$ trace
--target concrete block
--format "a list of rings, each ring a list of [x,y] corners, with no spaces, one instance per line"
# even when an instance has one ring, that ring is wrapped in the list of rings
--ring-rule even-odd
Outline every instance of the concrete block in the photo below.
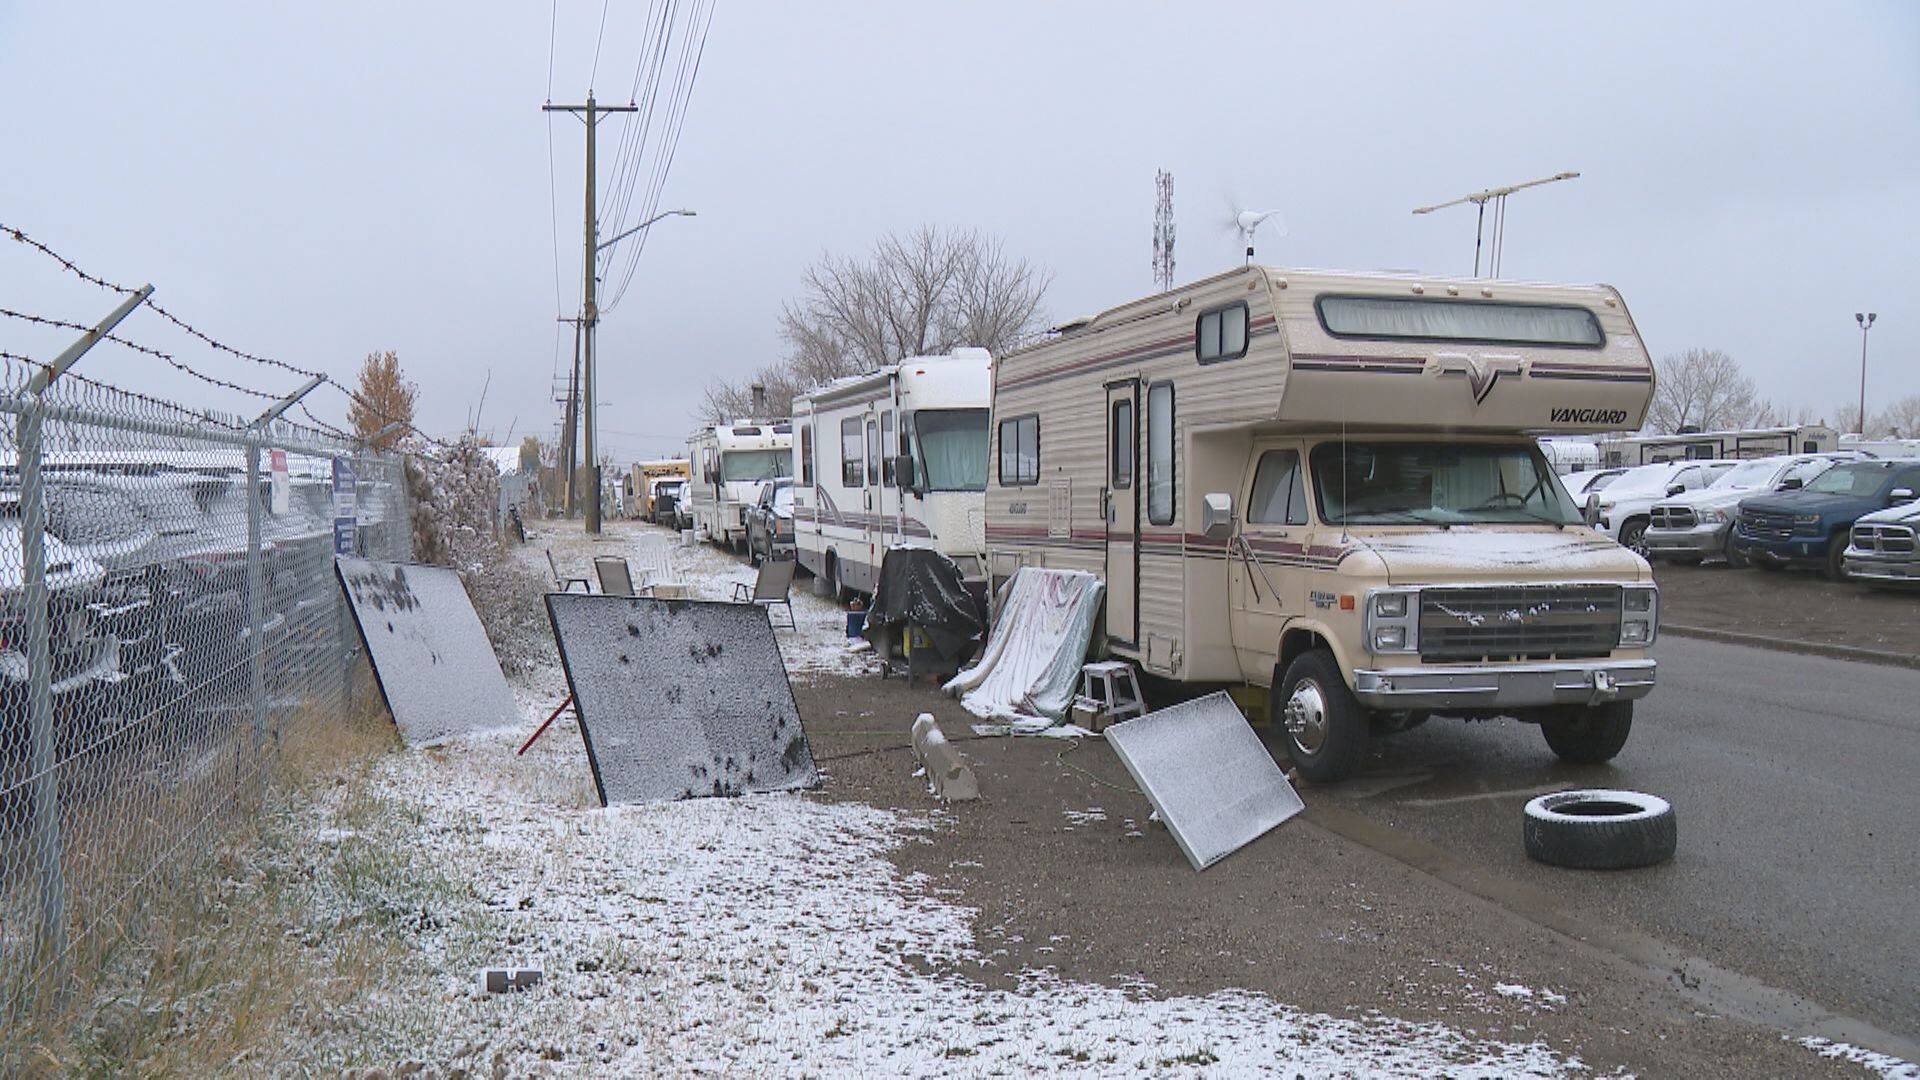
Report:
[[[936,796],[948,802],[977,800],[980,796],[976,777],[959,753],[945,738],[933,716],[923,712],[912,724],[912,743],[915,758],[924,769]]]

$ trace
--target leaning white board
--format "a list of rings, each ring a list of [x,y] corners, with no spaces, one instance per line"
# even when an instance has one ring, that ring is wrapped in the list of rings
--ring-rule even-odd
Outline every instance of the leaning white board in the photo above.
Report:
[[[443,567],[336,557],[336,570],[368,652],[379,689],[406,745],[414,747],[432,746],[460,734],[512,724],[518,711],[485,631],[456,571]]]
[[[1105,737],[1196,870],[1203,870],[1302,811],[1303,803],[1231,698],[1222,691],[1108,727]]]

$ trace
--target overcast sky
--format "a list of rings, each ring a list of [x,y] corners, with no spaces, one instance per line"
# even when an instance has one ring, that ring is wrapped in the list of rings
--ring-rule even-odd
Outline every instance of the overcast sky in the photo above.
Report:
[[[924,224],[982,228],[1053,275],[1046,310],[1060,319],[1148,294],[1155,169],[1174,173],[1179,280],[1201,278],[1238,262],[1234,207],[1279,208],[1287,234],[1261,236],[1263,263],[1469,274],[1475,224],[1470,206],[1416,218],[1413,207],[1566,169],[1581,178],[1516,195],[1510,203],[1504,276],[1618,285],[1655,356],[1703,345],[1732,352],[1771,400],[1829,418],[1858,392],[1858,309],[1877,310],[1867,392],[1877,401],[1920,392],[1920,9],[1915,3],[1559,4],[792,4],[720,0],[662,206],[697,210],[656,227],[627,295],[601,325],[603,442],[623,461],[683,447],[705,380],[742,375],[778,356],[777,317],[810,261]],[[492,374],[481,425],[501,439],[555,430],[556,316],[578,308],[583,166],[582,125],[563,115],[551,122],[557,218],[549,185],[548,4],[84,4],[0,2],[0,217],[112,280],[155,283],[159,302],[232,344],[349,378],[368,350],[393,349],[421,388],[420,425],[441,435],[460,431]],[[113,300],[7,241],[0,244],[0,305],[91,324]],[[259,405],[109,345],[82,361],[92,376],[207,407],[255,413]],[[553,100],[576,102],[587,92],[602,5],[564,1],[555,18]],[[599,45],[599,98],[626,100],[648,5],[614,0]],[[224,378],[280,392],[297,379],[204,350],[143,311],[124,330]],[[0,348],[45,358],[68,339],[0,318]],[[322,389],[314,410],[343,425],[346,399]],[[602,125],[604,188],[621,123]]]

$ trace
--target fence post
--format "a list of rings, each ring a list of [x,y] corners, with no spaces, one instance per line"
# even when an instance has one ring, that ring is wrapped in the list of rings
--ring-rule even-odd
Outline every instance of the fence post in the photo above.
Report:
[[[64,987],[65,929],[64,863],[61,830],[57,748],[52,727],[51,654],[45,543],[46,506],[41,461],[44,419],[41,395],[30,391],[24,395],[17,428],[21,498],[21,526],[28,681],[28,721],[31,751],[31,842],[36,856],[39,899],[39,949],[49,964],[57,994]]]
[[[252,734],[254,748],[257,752],[264,744],[267,708],[265,673],[265,575],[260,498],[260,435],[256,432],[249,434],[245,448],[248,526],[247,571],[250,656],[250,695],[253,707]]]

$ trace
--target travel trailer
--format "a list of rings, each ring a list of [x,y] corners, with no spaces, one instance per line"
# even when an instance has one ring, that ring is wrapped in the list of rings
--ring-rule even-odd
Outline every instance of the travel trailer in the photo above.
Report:
[[[1598,444],[1602,465],[1627,467],[1672,461],[1733,459],[1744,460],[1778,456],[1832,452],[1841,447],[1837,433],[1825,425],[1813,424],[1800,426],[1686,433],[1669,435],[1621,437],[1603,440]]]
[[[1658,595],[1647,562],[1587,527],[1534,437],[1637,429],[1653,392],[1653,366],[1618,293],[1611,288],[1250,267],[1118,307],[995,360],[987,525],[991,580],[996,587],[1023,565],[1092,571],[1106,583],[1099,648],[1171,680],[1268,686],[1268,714],[1296,766],[1318,781],[1358,768],[1370,733],[1404,730],[1435,715],[1506,716],[1540,724],[1552,750],[1571,761],[1603,762],[1621,750],[1631,728],[1632,702],[1654,688]]]
[[[693,474],[684,494],[693,529],[710,541],[739,549],[745,542],[745,509],[759,501],[761,488],[767,481],[792,475],[792,426],[785,420],[768,422],[741,421],[703,426],[689,435],[687,456]]]
[[[917,356],[815,389],[792,403],[798,478],[793,494],[794,545],[802,565],[827,582],[829,590],[873,593],[887,549],[899,543],[935,549],[954,561],[968,580],[982,580],[986,569],[987,410],[992,394],[992,356],[984,349],[954,349],[952,356]]]

